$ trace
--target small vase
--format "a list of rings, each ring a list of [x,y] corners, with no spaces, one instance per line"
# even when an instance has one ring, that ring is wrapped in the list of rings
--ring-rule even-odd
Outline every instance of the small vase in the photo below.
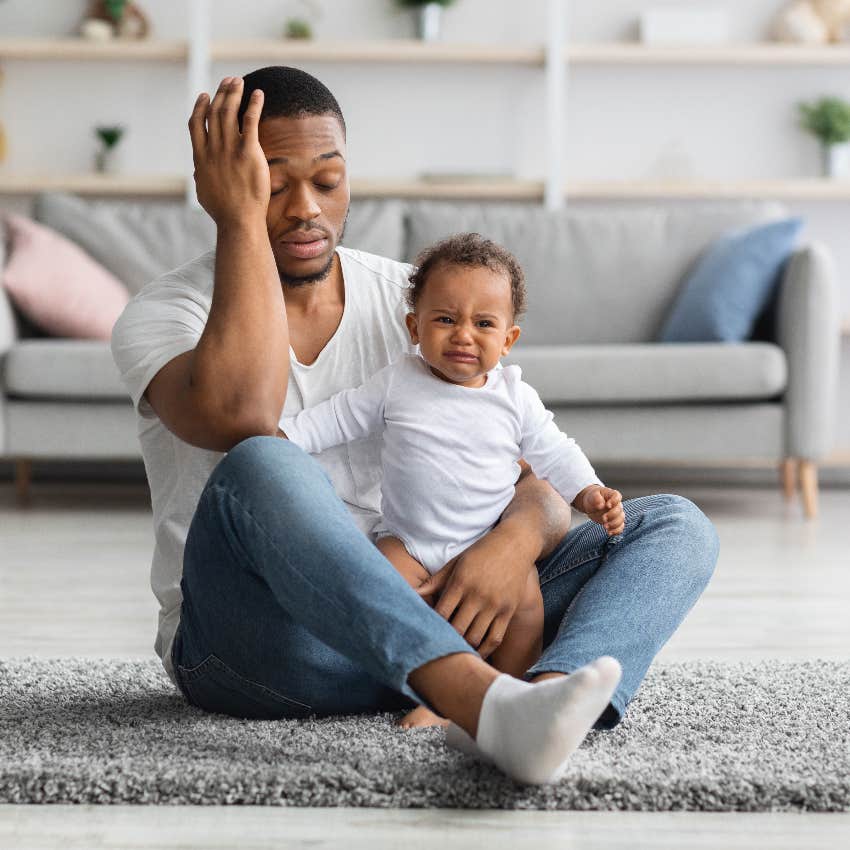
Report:
[[[850,174],[850,143],[844,143],[842,144],[827,144],[822,146],[823,175],[828,178],[837,179],[847,178]]]
[[[417,14],[417,34],[420,40],[427,42],[439,40],[442,6],[438,3],[431,3],[427,3],[420,7]]]
[[[95,168],[96,172],[104,174],[115,174],[119,169],[117,153],[116,149],[103,147],[96,151],[95,158]]]

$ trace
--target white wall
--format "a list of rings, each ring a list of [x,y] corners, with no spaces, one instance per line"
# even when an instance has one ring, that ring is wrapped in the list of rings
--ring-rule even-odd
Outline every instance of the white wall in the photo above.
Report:
[[[795,103],[828,93],[850,98],[850,68],[615,67],[585,66],[570,70],[566,173],[571,179],[670,176],[712,178],[815,176],[819,169],[817,144],[797,128]],[[428,170],[510,171],[521,177],[544,177],[543,71],[529,67],[305,65],[330,86],[340,101],[348,123],[350,156],[354,176],[406,177]],[[184,172],[188,157],[186,72],[182,64],[7,61],[0,96],[0,118],[6,125],[10,150],[5,170],[71,172],[89,169],[94,147],[90,128],[97,123],[126,123],[130,131],[122,144],[124,169],[133,173],[168,174]],[[444,14],[444,39],[453,42],[540,44],[545,39],[546,1],[538,0],[461,0]],[[412,18],[389,0],[319,0],[323,13],[314,26],[318,37],[353,40],[412,36]],[[666,4],[664,0],[569,0],[571,39],[584,42],[634,39],[641,9]],[[299,0],[213,0],[213,39],[278,36],[286,16],[304,7]],[[0,3],[0,36],[70,35],[88,4],[83,0],[6,0]],[[790,203],[790,208],[809,219],[808,237],[826,240],[837,258],[842,288],[842,314],[850,319],[850,241],[846,237],[848,203]],[[697,0],[701,4],[729,9],[734,40],[751,41],[766,37],[771,20],[785,0]],[[158,38],[186,37],[186,4],[180,0],[141,0]],[[248,63],[216,63],[214,77],[251,70]],[[666,0],[668,5],[689,5],[691,0]]]

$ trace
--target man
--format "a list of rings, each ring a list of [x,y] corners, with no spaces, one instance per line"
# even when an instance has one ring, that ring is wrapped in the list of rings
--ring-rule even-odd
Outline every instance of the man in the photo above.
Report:
[[[191,704],[237,716],[268,718],[394,710],[424,704],[451,720],[446,740],[491,761],[521,782],[554,782],[594,722],[607,729],[618,723],[654,657],[688,612],[709,580],[717,557],[717,536],[709,521],[689,500],[661,494],[624,502],[624,524],[610,532],[591,522],[569,532],[570,509],[550,487],[525,469],[513,500],[494,529],[437,574],[419,593],[439,597],[432,610],[382,557],[369,538],[380,517],[379,438],[337,447],[313,458],[278,436],[278,420],[363,381],[406,351],[404,293],[410,266],[340,246],[349,205],[345,122],[336,99],[318,80],[294,68],[273,67],[223,81],[212,100],[202,93],[189,120],[199,201],[217,224],[216,249],[149,284],[126,308],[113,331],[113,354],[138,411],[140,439],[152,496],[156,539],[151,584],[161,606],[156,648],[168,674]],[[538,571],[545,605],[544,654],[521,681],[498,673],[484,661],[500,643],[532,568]],[[618,492],[595,484],[583,489],[572,504],[579,510],[601,515],[621,502]]]

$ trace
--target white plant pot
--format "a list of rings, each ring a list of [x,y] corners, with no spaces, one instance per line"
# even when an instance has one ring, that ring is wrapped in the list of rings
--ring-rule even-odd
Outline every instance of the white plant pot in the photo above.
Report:
[[[418,36],[422,41],[431,42],[439,39],[442,7],[439,3],[428,3],[418,9],[417,16],[417,31]]]
[[[103,147],[96,151],[95,156],[95,168],[96,172],[104,174],[118,174],[121,170],[121,155],[119,149],[115,148],[107,148]]]
[[[825,177],[835,179],[847,178],[850,174],[850,143],[824,145],[822,149],[823,163],[823,173]]]

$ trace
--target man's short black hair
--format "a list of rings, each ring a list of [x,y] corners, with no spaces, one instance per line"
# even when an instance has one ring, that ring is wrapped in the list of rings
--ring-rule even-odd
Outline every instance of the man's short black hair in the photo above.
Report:
[[[342,112],[336,99],[327,87],[315,77],[299,69],[286,66],[270,66],[250,72],[243,77],[244,83],[243,94],[238,113],[238,123],[241,132],[243,118],[252,92],[257,89],[261,89],[265,95],[260,120],[279,117],[301,117],[309,115],[319,115],[332,114],[338,118],[345,138],[346,127]]]

